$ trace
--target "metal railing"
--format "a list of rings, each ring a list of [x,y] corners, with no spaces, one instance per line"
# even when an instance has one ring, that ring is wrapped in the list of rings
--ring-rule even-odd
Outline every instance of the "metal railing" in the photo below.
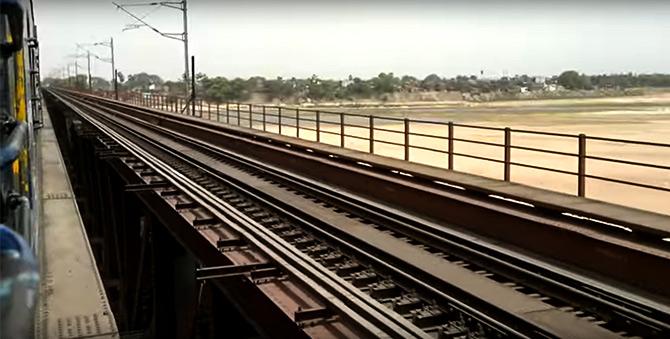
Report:
[[[413,150],[422,150],[444,155],[447,169],[453,170],[455,157],[468,158],[498,164],[503,168],[500,179],[510,182],[513,166],[572,176],[575,178],[575,196],[586,197],[587,179],[637,187],[662,192],[670,192],[670,188],[652,184],[604,176],[587,172],[587,160],[601,161],[610,164],[622,165],[666,171],[670,178],[670,164],[657,164],[621,159],[588,153],[588,142],[604,142],[625,145],[647,146],[670,151],[670,144],[653,142],[588,136],[584,134],[572,134],[472,125],[450,122],[327,111],[296,107],[230,102],[219,104],[206,103],[200,100],[196,102],[195,116],[214,121],[286,135],[290,128],[293,137],[305,139],[301,132],[310,131],[314,134],[313,141],[324,142],[323,137],[328,134],[340,139],[334,144],[344,148],[349,140],[358,140],[367,142],[367,153],[376,154],[375,146],[381,144],[402,148],[402,159],[409,161]],[[576,165],[576,170],[569,170],[522,162],[512,158],[512,150],[545,154],[572,159]],[[153,95],[130,94],[121,98],[136,104],[176,112],[186,103],[182,98]],[[513,136],[529,135],[559,138],[574,146],[576,153],[521,145],[512,143]],[[501,159],[476,154],[455,149],[455,142],[498,148],[502,154]],[[503,142],[493,142],[457,137],[455,129],[468,129],[500,134]],[[414,124],[432,125],[444,127],[445,135],[440,135],[411,130]],[[445,147],[437,148],[410,142],[414,137],[440,141]],[[379,133],[402,136],[401,141],[395,141],[380,137]],[[346,133],[353,129],[363,132],[356,134]],[[388,125],[401,125],[400,129],[389,128]]]

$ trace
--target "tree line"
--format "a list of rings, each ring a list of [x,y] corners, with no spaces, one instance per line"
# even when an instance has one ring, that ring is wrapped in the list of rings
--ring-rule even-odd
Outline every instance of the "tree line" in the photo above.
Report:
[[[494,79],[479,78],[473,75],[448,78],[431,74],[422,79],[407,75],[397,76],[392,73],[381,73],[377,76],[367,79],[350,76],[344,80],[323,79],[315,75],[305,79],[280,77],[273,79],[258,77],[229,79],[221,76],[211,77],[202,73],[196,74],[196,89],[199,97],[212,102],[235,101],[247,101],[254,93],[263,94],[267,100],[329,101],[335,100],[386,99],[390,94],[406,92],[450,91],[474,94],[497,92],[510,92],[552,90],[563,88],[569,90],[622,89],[644,87],[670,87],[670,74],[619,74],[587,75],[571,70],[552,77],[533,77],[526,75],[519,75]],[[121,73],[118,81],[120,90],[150,92],[178,95],[184,94],[184,81],[165,81],[159,76],[142,72],[125,76]],[[85,89],[88,85],[86,77],[81,75],[76,79],[45,79],[44,83]],[[94,89],[109,89],[110,83],[104,79],[93,77]]]

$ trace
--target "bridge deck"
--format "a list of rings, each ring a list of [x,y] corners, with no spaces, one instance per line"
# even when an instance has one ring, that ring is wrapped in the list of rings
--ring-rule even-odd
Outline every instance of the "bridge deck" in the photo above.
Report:
[[[40,299],[36,317],[36,338],[112,338],[119,337],[114,317],[110,309],[105,291],[103,287],[70,183],[49,116],[44,113],[45,123],[37,138],[40,166],[41,203],[42,207],[39,232],[41,236],[39,245],[41,274]]]

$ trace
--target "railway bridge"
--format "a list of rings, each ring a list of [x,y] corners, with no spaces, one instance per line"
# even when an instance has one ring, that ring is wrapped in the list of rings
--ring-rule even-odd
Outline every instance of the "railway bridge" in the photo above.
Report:
[[[587,180],[599,178],[587,171],[586,136],[576,136],[575,194],[560,193],[511,182],[510,173],[517,164],[511,158],[511,150],[525,148],[511,144],[511,129],[503,129],[502,158],[496,165],[503,169],[500,180],[454,171],[453,158],[469,154],[455,147],[454,124],[448,123],[442,152],[445,168],[411,162],[417,138],[435,137],[411,130],[414,120],[397,118],[398,130],[389,128],[377,117],[238,103],[212,106],[202,103],[184,115],[181,99],[127,94],[116,100],[102,93],[85,93],[50,88],[43,92],[44,124],[38,135],[41,201],[40,244],[41,288],[36,323],[37,337],[51,338],[125,337],[130,338],[306,337],[327,338],[379,337],[412,338],[528,337],[569,338],[670,337],[670,216],[587,198]],[[374,149],[382,143],[396,143],[399,158],[380,156]],[[379,133],[397,133],[401,141],[382,141]],[[348,147],[353,140],[364,144],[365,150]]]

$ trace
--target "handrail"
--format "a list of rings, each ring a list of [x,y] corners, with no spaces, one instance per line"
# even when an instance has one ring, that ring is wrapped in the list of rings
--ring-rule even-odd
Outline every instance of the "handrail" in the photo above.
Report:
[[[267,131],[267,126],[279,126],[273,132],[286,136],[286,130],[282,132],[282,127],[290,127],[294,137],[306,138],[299,133],[304,130],[315,132],[317,142],[322,142],[321,134],[340,136],[339,147],[345,147],[347,139],[369,141],[368,152],[376,155],[374,145],[378,143],[396,146],[404,148],[404,159],[409,161],[411,157],[411,150],[419,150],[446,155],[448,169],[454,169],[454,159],[458,157],[474,159],[503,166],[502,180],[511,181],[512,167],[521,167],[573,176],[577,178],[575,195],[586,197],[586,178],[663,192],[670,192],[670,188],[651,184],[601,176],[589,172],[586,166],[592,161],[601,161],[613,164],[642,167],[643,168],[670,171],[670,165],[649,163],[590,154],[587,150],[587,142],[609,142],[652,147],[670,150],[670,144],[666,143],[592,136],[585,135],[465,124],[448,121],[437,121],[399,117],[367,115],[359,113],[336,112],[318,109],[236,102],[217,103],[215,112],[210,103],[205,106],[200,100],[199,108],[193,113],[210,120],[214,114],[217,121]],[[576,171],[571,171],[512,160],[512,150],[524,151],[571,158],[576,161]],[[558,138],[574,145],[577,153],[516,144],[512,143],[512,136],[524,134]],[[172,106],[163,103],[178,102],[180,98],[167,100],[164,96],[154,95],[143,96],[135,94],[125,98],[136,104],[171,110]],[[500,160],[460,150],[456,151],[455,142],[494,147],[502,151]],[[456,137],[456,130],[474,129],[501,133],[502,143],[492,142],[461,137]],[[417,124],[446,126],[444,134],[432,134],[419,130],[413,130]],[[444,149],[433,148],[417,142],[412,138],[427,138],[444,141]],[[395,141],[382,138],[377,133],[390,133],[399,140]],[[355,135],[345,132],[349,129],[366,130],[369,132]],[[387,128],[389,124],[398,125],[397,129]],[[359,119],[354,122],[348,122],[347,118]],[[404,136],[404,140],[400,141],[398,136]],[[262,119],[253,119],[260,115]]]

